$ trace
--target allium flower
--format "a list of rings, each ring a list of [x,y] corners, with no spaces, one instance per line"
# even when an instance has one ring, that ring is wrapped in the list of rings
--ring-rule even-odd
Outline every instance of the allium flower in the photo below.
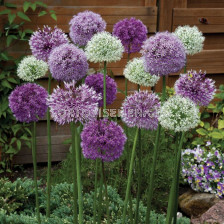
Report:
[[[121,116],[122,120],[126,123],[128,127],[135,127],[153,130],[157,129],[158,123],[158,113],[160,106],[159,98],[153,93],[149,93],[146,91],[140,91],[128,96],[125,100],[122,105],[121,112]]]
[[[23,122],[29,123],[30,122],[38,121],[39,118],[43,118],[47,110],[47,105],[46,105],[48,94],[46,90],[42,87],[36,84],[32,83],[28,83],[20,86],[17,86],[11,93],[9,97],[9,106],[13,113],[13,114],[18,121]]]
[[[151,37],[145,41],[143,47],[142,52],[144,60],[145,71],[155,75],[159,75],[161,76],[166,75],[180,71],[185,65],[186,61],[186,56],[185,49],[182,43],[179,38],[174,35],[173,33],[165,32],[158,32],[156,35]]]
[[[112,62],[119,61],[121,58],[124,51],[124,48],[121,42],[117,37],[113,36],[109,33],[104,31],[99,33],[95,34],[87,44],[85,50],[87,57],[87,59],[91,62],[97,63],[98,62],[104,62],[104,61],[108,62]]]
[[[83,130],[81,134],[81,145],[83,154],[85,158],[88,158],[93,160],[97,159],[101,159],[104,161],[113,161],[119,158],[122,154],[126,140],[127,139],[121,126],[119,126],[116,122],[110,121],[107,119],[103,119],[99,120],[93,121],[85,125]]]
[[[103,86],[104,82],[103,84],[104,75],[100,73],[98,74],[94,74],[87,76],[87,78],[85,80],[85,84],[89,86],[89,87],[93,87],[93,88],[97,93],[101,94],[102,98],[99,102],[99,107],[102,107],[103,105],[103,90],[104,90]],[[117,90],[117,86],[116,82],[111,78],[112,77],[106,76],[106,99],[107,105],[109,105],[113,103],[116,98]]]
[[[26,56],[19,64],[17,70],[17,74],[19,77],[20,78],[25,81],[32,82],[37,79],[43,77],[47,73],[48,69],[48,64],[45,62],[41,60],[36,59],[34,56]]]
[[[69,83],[64,83],[66,89],[62,89],[58,87],[54,89],[47,102],[50,108],[50,112],[53,119],[55,121],[62,125],[66,123],[75,122],[79,122],[83,123],[88,122],[97,118],[98,112],[98,102],[101,98],[99,94],[97,94],[93,88],[89,88],[88,86],[84,84],[76,88],[75,85],[75,81]]]
[[[200,120],[198,107],[194,104],[194,102],[187,98],[177,95],[175,95],[167,100],[162,106],[159,112],[159,121],[162,127],[166,129],[172,130],[176,132],[184,132],[196,127],[198,124]]]
[[[80,46],[82,46],[86,45],[89,40],[91,39],[94,34],[104,31],[106,27],[106,23],[102,18],[100,15],[90,11],[79,12],[76,16],[73,17],[69,23],[70,27],[70,34],[69,32],[70,37],[74,43]]]
[[[196,26],[191,27],[187,25],[185,26],[178,26],[175,31],[174,33],[182,42],[183,43],[186,50],[186,53],[189,55],[193,55],[202,51],[203,49],[203,43],[205,39],[205,37],[203,37],[203,35]]]
[[[205,77],[206,74],[199,71],[199,74],[195,71],[190,71],[186,74],[181,74],[180,78],[177,80],[174,86],[176,93],[177,94],[190,99],[196,104],[200,106],[207,106],[214,97],[215,93],[216,90],[215,85],[213,80]]]
[[[142,59],[140,58],[134,58],[133,60],[129,61],[124,70],[124,76],[130,81],[139,85],[146,86],[153,86],[157,83],[160,78],[160,77],[156,75],[152,75],[149,73],[145,72],[144,67],[144,63]]]
[[[53,30],[52,28],[48,26],[44,26],[43,30],[39,29],[33,33],[29,41],[29,43],[32,53],[35,57],[44,61],[47,61],[50,54],[52,50],[53,49],[58,46],[65,43],[68,43],[69,41],[67,37],[64,32],[60,29],[56,27]]]
[[[125,48],[125,52],[130,53],[135,52],[139,52],[143,43],[147,38],[147,28],[142,22],[142,21],[132,17],[131,19],[126,18],[122,20],[121,20],[114,25],[113,31],[113,35],[118,37],[121,41],[123,45]]]
[[[49,57],[49,67],[53,77],[57,80],[66,81],[64,82],[69,82],[73,80],[77,81],[83,78],[86,74],[88,70],[88,64],[86,56],[83,50],[71,44],[63,44],[53,50],[52,51]]]

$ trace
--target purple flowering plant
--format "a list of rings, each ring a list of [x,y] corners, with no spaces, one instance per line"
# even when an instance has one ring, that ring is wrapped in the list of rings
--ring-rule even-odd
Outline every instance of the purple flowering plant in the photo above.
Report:
[[[187,149],[182,152],[182,175],[185,182],[188,182],[193,190],[203,192],[208,192],[216,194],[220,198],[224,196],[224,154],[222,153],[214,147],[210,150],[206,147],[202,147],[198,145],[195,149]],[[211,145],[210,141],[207,146]]]
[[[118,37],[121,41],[125,49],[126,54],[127,53],[130,53],[139,52],[141,48],[143,43],[147,38],[147,27],[143,24],[141,20],[136,19],[136,18],[133,17],[129,19],[127,18],[126,18],[116,23],[113,28],[113,35]]]

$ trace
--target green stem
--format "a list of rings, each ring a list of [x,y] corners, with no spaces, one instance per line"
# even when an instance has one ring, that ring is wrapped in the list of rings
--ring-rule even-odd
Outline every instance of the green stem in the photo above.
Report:
[[[103,95],[103,107],[104,113],[102,114],[106,113],[105,109],[106,111],[106,71],[107,73],[106,65],[107,65],[105,60],[104,65],[104,77],[103,84],[104,88]]]
[[[178,199],[177,190],[176,190],[179,186],[179,179],[181,163],[181,152],[183,144],[184,136],[184,132],[182,132],[182,133],[179,145],[177,151],[177,158],[175,167],[176,169],[174,173],[171,189],[170,193],[170,197],[168,207],[167,215],[166,220],[166,224],[171,224],[174,212],[174,207],[176,204]]]
[[[123,219],[122,223],[125,224],[126,222],[126,217],[127,207],[129,196],[130,191],[131,187],[132,174],[134,161],[136,148],[138,136],[139,130],[139,128],[137,128],[135,136],[134,141],[131,157],[130,166],[129,170],[128,181],[126,190],[126,194],[125,199],[123,213]]]
[[[34,176],[35,193],[36,205],[36,212],[38,223],[39,224],[41,223],[40,214],[39,203],[38,192],[37,175],[37,166],[36,149],[36,122],[34,122],[33,125],[32,142],[32,156],[33,160]]]
[[[46,213],[47,217],[50,217],[50,203],[51,185],[51,168],[52,154],[51,137],[51,127],[50,114],[50,110],[48,106],[47,115],[47,129],[48,147],[48,160],[47,177],[47,204]],[[51,74],[49,74],[48,81],[48,93],[50,96],[51,92],[51,78],[52,80]]]
[[[76,164],[75,147],[75,134],[74,129],[75,127],[73,122],[71,122],[70,125],[72,137],[72,161],[73,177],[73,201],[74,205],[73,203],[74,215],[73,213],[74,217],[74,224],[78,223],[77,205],[77,185],[76,181],[77,179]]]
[[[97,193],[97,184],[98,180],[97,182],[98,178],[98,159],[96,159],[95,170],[95,185],[94,190],[95,188],[94,195],[94,205],[93,203],[94,211],[94,219],[93,223],[96,224],[96,207]]]
[[[187,70],[187,66],[185,64],[184,69],[184,74],[185,74]]]
[[[102,197],[103,183],[102,167],[103,166],[100,166],[100,171],[101,175],[100,182],[99,197],[99,204],[98,219],[98,224],[101,224],[102,208]]]
[[[76,165],[77,177],[78,193],[79,215],[79,224],[82,224],[83,222],[83,203],[82,190],[81,173],[80,153],[79,146],[79,141],[77,128],[76,128],[74,124],[74,129],[73,129],[75,136],[75,149]]]
[[[138,224],[139,209],[139,205],[141,192],[142,176],[142,164],[141,166],[142,155],[141,138],[141,128],[139,131],[138,144],[139,144],[138,159],[138,182],[137,199],[136,205],[135,220],[135,224]]]
[[[163,80],[162,93],[162,97],[161,102],[164,102],[166,98],[166,76],[163,76]]]

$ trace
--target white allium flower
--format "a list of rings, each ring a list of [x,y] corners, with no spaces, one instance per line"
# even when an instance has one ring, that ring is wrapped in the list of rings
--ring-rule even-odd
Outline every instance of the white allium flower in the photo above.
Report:
[[[199,31],[198,27],[195,26],[191,27],[187,25],[185,26],[178,26],[175,31],[174,33],[183,43],[186,50],[186,53],[189,55],[193,55],[202,51],[203,49],[204,42],[205,38],[202,33],[202,32]]]
[[[17,70],[17,74],[19,77],[20,78],[25,81],[32,82],[37,79],[43,77],[47,73],[48,69],[48,64],[45,62],[36,58],[33,56],[26,56],[19,64]]]
[[[184,132],[196,127],[200,121],[199,110],[199,109],[194,102],[187,98],[177,95],[175,95],[167,100],[162,106],[159,112],[159,121],[162,127],[166,129],[172,130],[176,132]]]
[[[85,51],[87,58],[90,62],[94,62],[94,63],[107,61],[105,62],[112,62],[119,61],[121,58],[123,54],[124,50],[124,48],[121,42],[117,37],[113,36],[108,32],[107,33],[106,31],[95,34],[87,44]]]
[[[142,59],[140,58],[134,58],[133,60],[129,61],[124,70],[124,76],[130,81],[139,85],[146,86],[153,86],[157,83],[160,78],[160,77],[156,75],[152,75],[149,73],[145,72],[144,67],[144,63]]]

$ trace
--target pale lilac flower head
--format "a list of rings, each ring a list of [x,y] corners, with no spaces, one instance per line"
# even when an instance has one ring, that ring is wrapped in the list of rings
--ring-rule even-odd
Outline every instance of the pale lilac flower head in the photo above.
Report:
[[[88,158],[93,160],[97,159],[101,159],[104,161],[113,161],[119,158],[122,154],[126,140],[127,139],[122,127],[115,122],[114,121],[110,121],[107,119],[101,119],[99,120],[93,121],[85,125],[83,130],[81,134],[81,141],[82,139],[81,145],[83,154],[85,158]]]
[[[102,18],[100,15],[90,11],[85,11],[79,13],[73,17],[69,23],[70,27],[70,34],[69,32],[70,37],[75,44],[79,46],[85,46],[87,43],[92,37],[96,33],[104,31],[106,27],[106,23]]]
[[[128,127],[135,127],[153,130],[157,129],[158,123],[158,113],[160,106],[159,97],[157,96],[153,93],[149,93],[146,91],[140,91],[128,96],[125,100],[122,105],[121,112],[121,117]]]
[[[147,28],[142,22],[142,21],[132,17],[131,19],[126,18],[122,20],[121,20],[114,25],[113,31],[113,35],[117,36],[121,41],[123,45],[125,48],[125,52],[129,53],[138,52],[139,52],[143,43],[147,38]]]
[[[36,84],[32,83],[28,83],[20,86],[17,86],[11,93],[9,97],[9,106],[15,117],[18,121],[28,123],[36,121],[35,122],[39,120],[39,118],[43,118],[47,110],[47,104],[46,106],[48,94],[46,90],[42,87]]]
[[[47,61],[50,54],[52,50],[56,47],[62,45],[60,44],[68,43],[69,41],[65,33],[60,29],[56,27],[52,29],[52,28],[48,26],[44,26],[42,30],[40,29],[33,33],[29,41],[29,44],[33,55],[38,59],[45,61]]]
[[[50,108],[51,118],[52,116],[53,120],[61,125],[72,122],[78,122],[85,123],[96,119],[98,114],[98,102],[101,98],[99,94],[97,94],[93,88],[89,88],[88,86],[84,84],[76,88],[75,85],[75,81],[69,83],[64,83],[65,89],[57,87],[50,96],[47,102]]]
[[[71,44],[63,44],[53,50],[50,55],[49,58],[48,64],[53,77],[57,80],[68,82],[72,81],[73,80],[77,81],[81,79],[87,74],[88,68],[88,64],[86,56],[83,50]]]
[[[177,80],[174,86],[177,94],[190,99],[196,104],[200,106],[207,106],[211,101],[214,97],[216,89],[215,86],[213,79],[205,78],[206,73],[202,73],[200,70],[198,73],[195,71],[190,71],[186,74],[181,74],[180,78]]]
[[[144,42],[142,52],[144,61],[145,71],[155,75],[159,75],[161,76],[166,75],[180,71],[185,65],[186,61],[186,54],[184,46],[180,39],[173,34],[174,33],[164,32],[158,32],[156,35],[151,37]]]
[[[103,89],[104,82],[103,84],[104,75],[100,73],[96,74],[94,74],[87,76],[87,78],[85,80],[86,85],[90,86],[88,87],[93,87],[96,92],[100,94],[101,94],[102,98],[99,102],[99,107],[102,107],[103,105],[103,93],[104,87]],[[116,98],[117,90],[117,86],[116,82],[111,78],[112,77],[106,76],[106,101],[107,105],[109,105],[113,103]]]

